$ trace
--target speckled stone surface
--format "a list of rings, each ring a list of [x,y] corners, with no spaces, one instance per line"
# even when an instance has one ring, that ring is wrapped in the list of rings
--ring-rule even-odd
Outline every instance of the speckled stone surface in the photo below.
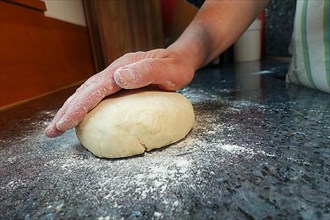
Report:
[[[111,160],[97,158],[82,147],[77,140],[73,129],[57,139],[49,139],[43,136],[43,129],[47,126],[56,110],[72,90],[65,90],[56,94],[1,112],[0,149],[0,219],[211,219],[330,219],[330,192],[329,188],[330,162],[330,99],[328,94],[293,85],[286,84],[282,79],[287,67],[286,64],[252,62],[219,69],[213,68],[200,71],[190,86],[180,91],[192,101],[196,115],[196,122],[193,129],[185,139],[161,150],[152,151],[140,156],[125,159]]]

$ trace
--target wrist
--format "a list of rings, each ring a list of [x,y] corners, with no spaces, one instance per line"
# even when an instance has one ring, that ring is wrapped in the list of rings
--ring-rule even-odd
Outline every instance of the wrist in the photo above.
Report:
[[[205,53],[200,50],[202,49],[198,49],[202,46],[197,45],[196,42],[192,42],[189,44],[178,39],[177,41],[170,45],[167,49],[177,54],[195,71],[199,69],[204,63],[205,57]]]

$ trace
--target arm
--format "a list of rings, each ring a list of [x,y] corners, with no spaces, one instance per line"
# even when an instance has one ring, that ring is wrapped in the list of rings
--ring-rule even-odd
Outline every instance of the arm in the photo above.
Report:
[[[222,52],[232,44],[258,15],[259,11],[267,4],[268,0],[206,0],[204,4],[194,19],[177,41],[171,45],[166,49],[159,49],[143,52],[129,53],[117,59],[104,70],[88,79],[64,104],[54,117],[53,121],[48,127],[45,132],[48,137],[55,137],[78,125],[85,115],[99,103],[104,97],[112,94],[118,91],[122,88],[127,89],[132,89],[144,87],[151,84],[157,85],[159,88],[170,91],[174,91],[182,88],[189,84],[193,77],[196,70],[209,62],[216,56]]]
[[[270,0],[206,0],[194,19],[177,41],[168,47],[168,49],[178,52],[183,57],[190,60],[195,70],[205,65],[232,45],[258,16],[261,10],[265,8],[269,1]]]

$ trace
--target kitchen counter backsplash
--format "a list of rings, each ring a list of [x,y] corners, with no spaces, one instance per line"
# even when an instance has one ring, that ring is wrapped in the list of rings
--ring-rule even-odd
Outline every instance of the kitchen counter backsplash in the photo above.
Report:
[[[267,7],[265,11],[265,54],[275,56],[290,56],[288,48],[290,44],[293,28],[294,18],[295,13],[296,1],[294,0],[272,0]]]

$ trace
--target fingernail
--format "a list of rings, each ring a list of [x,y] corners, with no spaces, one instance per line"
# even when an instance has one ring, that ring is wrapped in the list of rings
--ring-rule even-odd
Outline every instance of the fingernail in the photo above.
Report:
[[[51,129],[49,125],[44,131],[44,133],[48,136],[47,134],[50,133],[50,129]]]
[[[79,123],[79,121],[75,120],[72,118],[66,117],[62,117],[56,124],[56,129],[63,132],[73,128],[77,126]]]
[[[55,128],[51,126],[50,126],[46,128],[44,132],[44,134],[48,137],[53,138],[58,136],[62,134],[64,132],[59,131]]]
[[[117,71],[117,75],[116,79],[120,82],[119,83],[126,85],[125,84],[134,82],[136,80],[136,76],[132,70],[128,69],[121,69]]]
[[[64,117],[62,117],[56,124],[56,129],[61,130],[62,130],[62,128],[65,124],[66,121]]]

